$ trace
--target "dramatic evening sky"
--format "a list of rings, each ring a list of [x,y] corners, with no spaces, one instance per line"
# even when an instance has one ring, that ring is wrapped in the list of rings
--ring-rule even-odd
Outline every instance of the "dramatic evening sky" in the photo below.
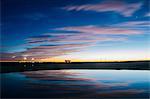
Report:
[[[30,60],[34,58],[36,60],[49,61],[71,59],[75,61],[108,60],[127,60],[148,59],[150,56],[148,45],[149,41],[149,29],[150,23],[147,21],[150,19],[149,0],[1,0],[1,24],[0,22],[1,30],[1,60],[21,60],[25,59]]]

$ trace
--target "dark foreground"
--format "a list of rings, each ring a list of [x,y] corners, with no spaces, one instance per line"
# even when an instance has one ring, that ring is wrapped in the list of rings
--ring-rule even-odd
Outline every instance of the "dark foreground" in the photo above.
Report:
[[[51,99],[56,99],[60,98],[67,99],[95,99],[93,98],[100,99],[149,99],[150,90],[149,79],[150,74],[149,69],[149,62],[144,62],[122,62],[100,63],[71,63],[67,64],[63,63],[13,63],[1,63],[1,71],[0,75],[1,85],[1,99],[12,98],[19,99],[24,98],[28,98],[32,99],[34,98],[39,99],[37,98],[44,99],[44,98]]]
[[[69,69],[71,70],[49,70],[29,71],[21,72],[5,73],[1,73],[1,97],[2,99],[6,98],[21,99],[28,99],[26,98],[33,99],[57,99],[61,98],[66,99],[119,99],[148,99],[150,98],[149,93],[150,95],[149,77],[150,75],[148,70],[89,70],[79,69],[73,70]]]
[[[145,61],[135,62],[131,61],[133,62],[109,62],[103,63],[93,62],[89,63],[85,62],[73,63],[65,64],[67,63],[27,63],[11,62],[2,62],[1,65],[1,71],[2,73],[13,72],[31,71],[42,70],[52,70],[69,69],[114,69],[121,70],[119,69],[135,70],[149,70],[150,68],[150,63],[149,61]]]

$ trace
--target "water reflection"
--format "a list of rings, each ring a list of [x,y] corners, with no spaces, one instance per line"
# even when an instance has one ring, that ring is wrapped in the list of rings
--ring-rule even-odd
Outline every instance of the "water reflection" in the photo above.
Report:
[[[85,98],[91,98],[96,97],[96,98],[100,97],[100,98],[104,97],[109,98],[137,98],[148,98],[149,93],[149,89],[148,78],[149,72],[147,71],[133,71],[125,70],[127,71],[106,70],[49,70],[41,71],[33,71],[18,73],[11,73],[3,75],[2,78],[8,81],[10,80],[14,81],[14,87],[15,85],[18,90],[20,87],[19,93],[21,94],[14,97],[31,97],[30,98],[34,97],[38,97],[45,98],[43,97],[63,98],[73,98],[71,97],[78,98],[76,97]],[[9,89],[4,91],[7,92],[10,89],[6,87],[5,89]],[[11,93],[7,96],[13,96]],[[7,86],[11,83],[7,82]]]

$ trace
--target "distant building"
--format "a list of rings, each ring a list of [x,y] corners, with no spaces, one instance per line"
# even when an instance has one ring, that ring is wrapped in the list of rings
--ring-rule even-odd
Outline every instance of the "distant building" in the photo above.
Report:
[[[65,63],[71,63],[71,60],[65,60]]]

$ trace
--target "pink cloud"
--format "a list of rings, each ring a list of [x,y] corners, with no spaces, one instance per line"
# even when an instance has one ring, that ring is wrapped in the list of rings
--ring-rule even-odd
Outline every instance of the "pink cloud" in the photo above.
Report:
[[[118,41],[126,41],[129,39],[124,35],[135,35],[140,34],[143,32],[137,30],[121,28],[111,27],[100,27],[92,25],[88,25],[90,26],[75,26],[69,27],[57,28],[54,30],[60,31],[60,30],[65,32],[66,31],[68,32],[66,33],[71,33],[71,35],[64,35],[60,33],[61,34],[50,36],[54,33],[44,34],[26,39],[27,43],[26,46],[30,48],[27,48],[23,51],[11,53],[4,53],[2,56],[1,60],[21,60],[25,57],[27,57],[28,60],[32,60],[30,59],[33,58],[38,59],[36,60],[50,58],[64,55],[69,54],[74,52],[78,52],[83,50],[87,48],[88,47],[96,46],[96,43],[101,42],[105,42],[109,41],[113,42]],[[72,35],[72,32],[79,32],[77,33],[73,33]],[[12,57],[15,56],[14,58]]]
[[[17,60],[23,60],[24,57],[27,57],[27,60],[31,60],[31,58],[35,58],[36,60],[50,58],[54,57],[68,54],[73,52],[80,51],[78,50],[84,47],[86,47],[89,45],[87,44],[60,44],[62,45],[58,45],[50,46],[52,45],[43,46],[39,46],[31,48],[26,49],[26,50],[21,52],[7,53],[1,53],[0,61],[1,60],[5,61],[10,60],[8,61]]]
[[[40,38],[42,37],[36,38],[38,37],[34,38],[28,38],[27,41],[29,44],[29,45],[40,44],[38,45],[45,44],[49,44],[54,43],[58,44],[62,43],[60,44],[65,43],[73,43],[75,42],[76,44],[81,43],[93,43],[97,42],[112,41],[122,41],[128,39],[124,37],[117,38],[119,37],[115,37],[101,36],[103,35],[99,36],[99,34],[102,34],[103,31],[103,34],[106,30],[102,28],[100,28],[97,32],[99,32],[99,33],[96,33],[96,31],[94,31],[95,28],[99,28],[98,27],[90,26],[81,26],[79,27],[70,27],[58,28],[55,30],[71,31],[70,34],[70,35],[57,34],[57,36],[48,37],[45,39]],[[72,34],[72,31],[77,32],[79,33],[76,33]],[[91,33],[86,33],[85,35],[85,32],[89,32]],[[48,35],[53,35],[53,32],[52,34],[48,33],[50,34]],[[119,30],[114,30],[117,31]],[[110,33],[109,30],[108,32]],[[102,31],[100,32],[98,31]],[[43,35],[45,35],[44,33]]]
[[[138,10],[142,5],[142,3],[127,3],[119,1],[112,1],[114,2],[106,1],[108,2],[104,2],[96,4],[91,4],[79,5],[71,6],[67,6],[62,9],[64,9],[68,11],[73,11],[71,10],[80,11],[88,11],[103,12],[108,12],[112,11],[110,12],[115,12],[120,14],[126,17],[132,16],[132,14]]]
[[[54,29],[54,30],[59,32],[60,30],[64,32],[67,31],[68,35],[61,33],[56,34],[58,35],[53,35],[57,33],[48,33],[26,39],[27,43],[26,44],[27,48],[23,51],[11,53],[6,53],[2,54],[1,60],[21,60],[25,57],[27,57],[27,59],[31,60],[31,58],[34,58],[38,60],[41,59],[43,59],[55,57],[69,54],[74,52],[78,52],[83,50],[87,48],[88,47],[96,46],[98,44],[96,43],[111,41],[111,42],[120,41],[127,41],[128,39],[127,37],[129,36],[141,34],[144,32],[140,30],[126,28],[118,27],[101,27],[92,25],[88,25],[86,26],[74,26],[58,28]],[[121,23],[124,24],[129,24],[135,26],[133,25],[146,24],[143,22],[132,22],[128,23]]]
[[[97,34],[104,34],[119,35],[129,35],[142,34],[143,32],[138,30],[130,29],[118,28],[114,27],[116,28],[112,27],[101,27],[89,25],[90,26],[81,26],[69,27],[57,28],[56,30],[73,31],[84,33]]]
[[[149,27],[150,25],[150,23],[147,21],[127,21],[129,22],[125,22],[114,25],[115,26],[121,27],[119,26],[124,27],[135,27],[133,28],[138,27]]]
[[[16,61],[21,60],[23,60],[24,57],[27,57],[27,60],[31,60],[31,58],[34,58],[36,60],[50,58],[64,55],[69,54],[74,52],[78,52],[87,48],[88,47],[95,46],[96,44],[96,42],[114,41],[126,41],[127,39],[128,38],[116,37],[103,37],[103,36],[101,37],[91,34],[86,35],[86,36],[82,34],[81,35],[77,34],[79,35],[69,36],[69,37],[65,39],[61,39],[58,41],[56,42],[59,44],[53,45],[41,45],[40,47],[40,45],[30,48],[28,48],[24,51],[20,52],[8,53],[4,53],[0,55],[2,56],[0,60],[7,61],[7,60],[11,61],[16,60]],[[68,42],[71,44],[62,44],[64,43],[68,43]],[[55,41],[53,42],[48,42],[51,43],[56,43]],[[48,43],[44,41],[43,41],[43,43]],[[29,43],[32,45],[34,45],[34,42],[33,44]]]

